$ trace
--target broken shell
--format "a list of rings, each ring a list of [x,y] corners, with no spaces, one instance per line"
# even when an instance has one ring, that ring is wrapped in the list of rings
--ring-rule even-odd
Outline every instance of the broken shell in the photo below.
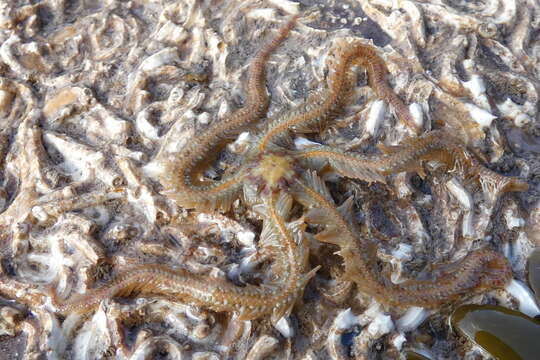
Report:
[[[257,340],[247,355],[245,360],[262,360],[273,352],[277,347],[279,341],[273,337],[268,336],[264,335]]]

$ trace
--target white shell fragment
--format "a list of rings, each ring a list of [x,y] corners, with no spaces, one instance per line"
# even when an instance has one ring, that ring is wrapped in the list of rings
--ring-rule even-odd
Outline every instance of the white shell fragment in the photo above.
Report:
[[[490,127],[493,120],[497,118],[497,117],[493,115],[489,112],[473,104],[468,103],[464,105],[469,112],[472,119],[477,122],[480,127],[484,129]]]
[[[350,308],[339,313],[335,320],[335,325],[338,330],[346,330],[351,329],[351,328],[359,323],[358,317],[353,314]]]
[[[522,282],[518,280],[512,279],[511,281],[505,289],[509,293],[519,302],[519,310],[525,314],[529,316],[534,317],[540,314],[540,309],[536,303],[535,298],[530,288],[528,287]]]
[[[290,321],[285,317],[283,317],[276,323],[275,328],[280,332],[282,336],[286,338],[290,338],[294,336],[294,330],[291,326]]]
[[[374,337],[379,337],[388,333],[394,329],[394,324],[390,316],[382,314],[378,314],[372,321],[368,326],[367,330],[370,335]]]
[[[367,118],[365,125],[365,131],[371,135],[376,136],[378,130],[382,124],[385,117],[386,111],[386,106],[385,102],[381,100],[377,100],[372,104],[369,112]]]
[[[515,103],[509,98],[503,102],[497,105],[497,107],[502,114],[506,117],[511,118],[516,126],[521,127],[531,122],[531,118],[524,110],[524,106],[520,106]]]
[[[486,90],[485,85],[483,80],[480,76],[475,74],[476,75],[472,75],[470,80],[469,81],[463,82],[463,85],[470,91],[473,96],[473,97],[477,98],[483,95],[485,95],[484,94]]]
[[[429,312],[423,308],[419,307],[410,307],[403,316],[399,318],[396,322],[396,326],[399,331],[404,332],[408,332],[413,330],[422,324],[425,319],[429,316]]]
[[[74,359],[80,360],[93,359],[102,357],[110,344],[110,339],[108,333],[106,316],[104,311],[100,307],[90,321],[85,323],[85,324],[76,337],[74,343],[77,349],[77,354]]]
[[[470,238],[474,237],[474,213],[473,211],[474,207],[472,195],[462,186],[456,178],[453,178],[447,182],[446,185],[451,194],[459,201],[464,210],[463,218],[462,229],[463,236]]]
[[[413,103],[409,105],[409,109],[415,124],[416,125],[420,128],[422,128],[424,123],[423,111],[421,105],[417,103]]]
[[[305,149],[312,147],[321,145],[321,144],[307,139],[302,137],[296,137],[294,140],[294,142],[296,149],[300,150]]]

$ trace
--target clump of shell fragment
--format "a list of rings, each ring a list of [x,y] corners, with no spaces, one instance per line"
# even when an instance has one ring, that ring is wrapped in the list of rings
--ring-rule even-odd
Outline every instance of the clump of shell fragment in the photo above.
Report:
[[[292,14],[301,13],[298,26],[270,59],[267,86],[272,98],[271,115],[301,103],[326,76],[329,50],[338,38],[371,39],[388,66],[392,87],[409,106],[415,120],[426,130],[449,125],[494,171],[527,179],[531,188],[525,193],[502,194],[464,181],[453,173],[429,169],[438,176],[396,175],[384,186],[327,176],[333,196],[341,203],[349,193],[355,196],[358,221],[381,240],[377,256],[392,269],[391,280],[396,283],[422,273],[431,264],[458,259],[485,244],[508,256],[515,277],[507,288],[469,298],[466,303],[496,305],[535,317],[540,311],[527,285],[527,258],[540,241],[540,131],[537,106],[540,87],[540,6],[532,0],[489,0],[482,2],[365,0],[361,1],[283,0],[251,1],[216,1],[14,0],[0,3],[0,235],[2,273],[0,277],[0,349],[11,358],[33,359],[43,354],[48,358],[190,359],[331,359],[403,357],[411,351],[429,358],[489,358],[484,346],[471,343],[466,330],[452,328],[449,319],[454,307],[428,311],[418,308],[395,310],[378,304],[338,277],[340,260],[329,246],[312,243],[310,263],[323,265],[292,312],[274,326],[266,319],[243,322],[226,313],[218,313],[157,297],[110,298],[89,314],[58,316],[50,299],[51,287],[61,294],[83,293],[135,264],[162,263],[241,284],[261,282],[265,267],[253,261],[262,224],[255,213],[238,201],[228,214],[186,211],[160,193],[159,175],[166,162],[209,125],[243,104],[246,68],[264,38]],[[374,153],[377,144],[394,145],[413,134],[396,120],[390,109],[371,91],[365,78],[357,83],[353,102],[339,119],[311,139],[295,138],[298,147],[318,142],[349,150]],[[252,130],[227,147],[205,174],[212,179],[233,166],[256,131]]]

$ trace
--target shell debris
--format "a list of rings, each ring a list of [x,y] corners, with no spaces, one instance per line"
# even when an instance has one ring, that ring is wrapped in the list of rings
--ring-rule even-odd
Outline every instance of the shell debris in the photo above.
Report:
[[[453,1],[370,0],[318,1],[279,0],[243,1],[45,0],[1,2],[0,9],[0,345],[6,358],[111,359],[146,359],[162,356],[173,359],[305,359],[398,358],[414,352],[436,358],[454,358],[467,354],[486,360],[492,344],[476,343],[466,324],[489,326],[479,315],[524,322],[538,333],[538,295],[540,273],[534,248],[540,246],[540,144],[538,137],[540,74],[539,2],[527,0]],[[441,278],[451,284],[443,290],[452,293],[452,275],[464,273],[483,291],[465,293],[465,307],[450,318],[460,329],[456,334],[448,322],[450,311],[403,304]],[[336,227],[297,185],[309,183],[318,202],[326,204],[345,225]],[[80,298],[96,301],[87,314],[61,313],[61,304]],[[357,165],[369,159],[377,165],[399,160],[397,172]],[[391,306],[373,295],[385,286],[396,289]],[[179,181],[202,190],[198,199],[176,189]],[[187,292],[178,283],[188,278],[208,282]],[[351,274],[367,258],[376,273]],[[525,354],[536,346],[525,339],[513,345]],[[430,134],[450,134],[460,145],[445,138],[423,143]],[[234,185],[216,201],[212,186],[227,188],[227,179]],[[486,252],[490,257],[476,270],[474,260]],[[361,56],[346,53],[353,48],[366,52]],[[141,280],[130,270],[145,269]],[[494,290],[484,279],[500,281]],[[241,129],[226,125],[242,119]],[[501,341],[509,334],[493,330]],[[381,288],[369,281],[385,279]],[[312,154],[326,152],[326,159]]]

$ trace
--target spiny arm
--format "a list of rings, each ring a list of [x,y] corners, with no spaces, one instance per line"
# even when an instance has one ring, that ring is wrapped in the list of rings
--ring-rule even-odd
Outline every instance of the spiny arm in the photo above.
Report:
[[[402,144],[391,147],[381,147],[385,155],[379,157],[380,170],[383,175],[405,171],[422,172],[422,161],[437,161],[446,165],[448,169],[460,171],[464,177],[475,180],[488,190],[497,192],[524,191],[528,190],[528,183],[516,177],[501,175],[485,167],[472,152],[467,149],[465,145],[443,129],[429,132],[417,138],[405,140]]]
[[[248,69],[247,92],[247,99],[244,107],[234,112],[221,121],[214,124],[202,134],[188,144],[170,166],[169,171],[163,175],[161,181],[165,188],[164,193],[169,195],[176,194],[174,198],[179,205],[189,208],[196,208],[201,210],[228,209],[240,190],[241,186],[242,174],[237,174],[217,182],[208,182],[202,183],[195,177],[217,154],[229,137],[240,129],[264,116],[268,108],[269,101],[265,86],[266,64],[269,56],[284,40],[294,25],[297,17],[295,15],[280,28],[277,35],[256,54]]]
[[[460,300],[463,296],[502,287],[512,278],[511,268],[503,255],[488,249],[473,251],[461,260],[454,263],[437,266],[429,280],[411,280],[398,284],[394,284],[380,272],[374,244],[360,235],[354,229],[354,221],[352,217],[352,203],[349,199],[339,208],[335,207],[323,182],[313,173],[307,173],[302,181],[297,181],[293,194],[301,203],[310,208],[306,216],[307,221],[324,226],[325,230],[314,236],[317,240],[334,244],[340,247],[338,254],[343,258],[345,271],[344,278],[356,283],[359,289],[383,303],[398,307],[415,306],[434,308],[450,302]]]
[[[121,273],[112,280],[100,287],[81,294],[77,294],[66,300],[61,300],[53,293],[53,301],[58,311],[63,314],[92,311],[103,300],[118,296],[145,295],[161,295],[172,299],[217,311],[237,312],[242,320],[249,320],[272,314],[272,321],[276,322],[289,311],[303,291],[304,287],[317,269],[304,273],[303,255],[307,250],[301,249],[290,226],[284,221],[290,210],[290,201],[285,193],[271,198],[268,202],[268,212],[261,241],[265,246],[273,246],[281,249],[281,255],[286,259],[275,259],[286,266],[276,277],[277,281],[259,286],[249,285],[243,287],[237,286],[225,280],[191,273],[183,269],[174,269],[163,265],[151,264],[137,266]]]
[[[328,119],[339,112],[341,108],[347,101],[356,80],[356,74],[350,70],[351,57],[354,55],[354,49],[350,49],[338,47],[338,53],[336,62],[330,69],[326,85],[308,98],[306,102],[295,108],[278,115],[276,118],[270,119],[266,128],[258,143],[258,151],[263,152],[267,150],[274,144],[279,144],[288,137],[290,132],[301,133],[313,132],[319,130]]]
[[[365,68],[368,73],[369,83],[377,95],[390,104],[394,109],[399,120],[403,122],[417,133],[421,130],[414,122],[408,108],[389,86],[385,78],[387,71],[384,62],[378,55],[373,47],[358,41],[351,43],[344,41],[337,46],[337,60],[330,68],[326,86],[313,95],[304,103],[298,107],[286,112],[271,120],[259,142],[258,148],[261,153],[274,144],[279,144],[288,136],[289,132],[300,133],[312,132],[321,128],[323,123],[339,112],[349,99],[356,80],[356,76],[352,68],[357,65]]]
[[[377,155],[369,156],[353,153],[348,153],[332,147],[324,146],[318,146],[299,151],[295,153],[294,158],[304,163],[308,168],[319,169],[328,164],[331,168],[339,174],[346,177],[357,179],[369,182],[378,182],[385,183],[385,178],[381,171],[380,160],[380,156]]]
[[[421,127],[417,125],[412,116],[408,107],[397,95],[389,85],[385,78],[388,73],[385,63],[376,52],[374,48],[366,44],[359,44],[359,53],[362,54],[353,60],[353,64],[357,64],[365,68],[368,73],[368,80],[371,87],[378,96],[389,104],[394,110],[396,117],[418,135],[422,131]]]

